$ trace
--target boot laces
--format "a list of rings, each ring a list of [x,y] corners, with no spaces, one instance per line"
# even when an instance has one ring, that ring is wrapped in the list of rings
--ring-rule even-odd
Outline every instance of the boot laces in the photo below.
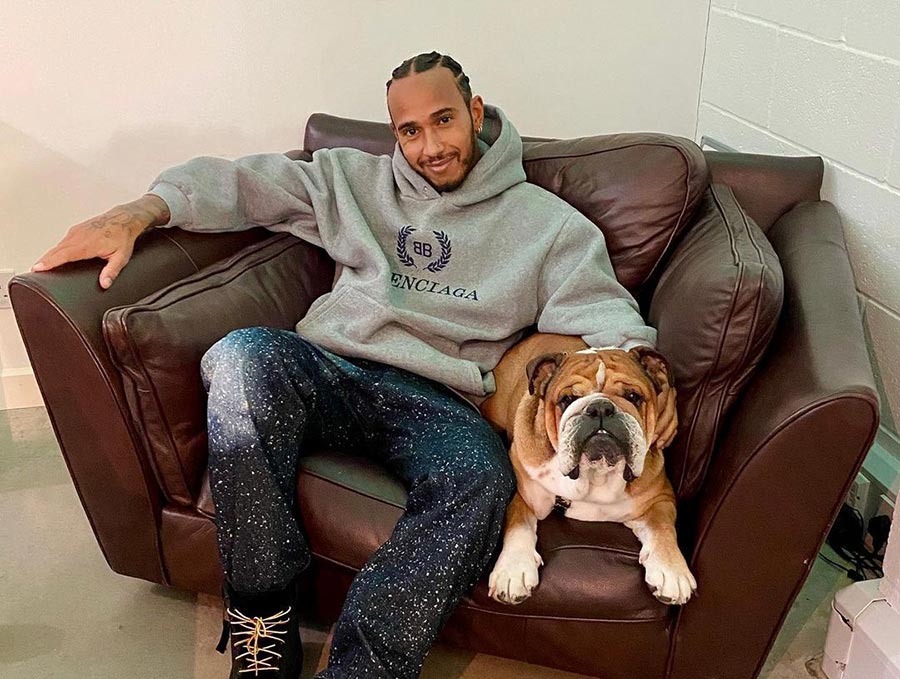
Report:
[[[229,608],[227,612],[230,619],[232,643],[235,650],[239,652],[234,659],[246,665],[238,673],[252,673],[255,677],[261,672],[270,670],[278,671],[277,662],[282,656],[276,649],[279,644],[284,644],[287,630],[282,628],[287,626],[291,607],[267,617],[248,617],[239,611]]]

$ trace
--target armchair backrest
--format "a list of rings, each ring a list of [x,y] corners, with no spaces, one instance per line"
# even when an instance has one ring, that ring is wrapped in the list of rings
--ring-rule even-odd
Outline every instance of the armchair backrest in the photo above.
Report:
[[[523,164],[529,181],[558,195],[582,212],[603,231],[616,274],[623,285],[639,298],[646,294],[672,245],[689,225],[708,183],[708,171],[703,153],[692,141],[678,137],[652,133],[632,133],[589,137],[570,140],[543,140],[524,136]],[[322,148],[351,147],[377,154],[392,154],[395,142],[387,123],[352,120],[319,113],[308,118],[303,149],[310,153]],[[489,143],[498,132],[485,127],[483,135]]]

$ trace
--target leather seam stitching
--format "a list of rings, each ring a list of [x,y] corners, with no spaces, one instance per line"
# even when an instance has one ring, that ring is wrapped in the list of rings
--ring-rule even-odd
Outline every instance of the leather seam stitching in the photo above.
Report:
[[[732,192],[729,191],[745,228],[748,240],[753,246],[759,259],[760,267],[754,298],[755,303],[749,331],[746,333],[744,347],[742,351],[739,364],[745,364],[752,342],[758,330],[759,310],[765,270],[769,267],[765,266],[761,250],[758,245],[753,239],[745,213],[738,203]],[[720,436],[719,429],[719,424],[722,419],[729,390],[723,388],[717,401],[715,412],[716,424],[715,430],[716,436],[713,442],[713,447]],[[715,185],[711,185],[713,198],[725,219],[725,211]],[[740,280],[743,284],[744,279],[751,273],[747,264],[742,262],[740,266]],[[702,466],[700,480],[704,479],[711,463],[711,456],[707,456]],[[735,236],[733,243],[733,250],[737,260],[737,240]],[[729,381],[734,382],[739,375],[729,374]],[[716,362],[718,367],[720,355]],[[737,302],[737,292],[734,297]],[[735,232],[731,231],[733,237]]]
[[[730,321],[733,316],[738,291],[743,275],[743,266],[740,262],[736,261],[737,274],[733,285],[728,316],[729,321],[723,324],[717,343],[716,355],[709,369],[704,376],[702,384],[698,391],[699,396],[698,403],[702,403],[712,379],[713,374],[719,366],[724,343],[724,337],[729,326]],[[736,253],[734,244],[735,240],[734,234],[730,224],[726,218],[711,185],[710,189],[717,211],[721,216],[733,255],[736,260]],[[686,450],[690,450],[697,424],[700,417],[701,408],[697,407],[692,417],[687,441],[685,445]],[[679,492],[683,491],[689,465],[685,464],[682,468],[678,486]],[[718,413],[715,419],[718,420]]]
[[[184,247],[165,230],[159,229],[161,231],[163,236],[183,253],[190,263],[194,266],[195,272],[200,270],[199,266],[194,259],[188,252]]]
[[[633,624],[654,623],[665,621],[670,617],[668,613],[660,617],[637,619],[626,618],[622,619],[610,618],[593,618],[553,616],[541,614],[524,614],[510,613],[503,611],[495,611],[474,605],[470,605],[461,601],[457,608],[464,608],[473,612],[515,618],[572,622],[603,623],[628,623]],[[354,572],[359,572],[360,569],[335,559],[315,550],[310,551],[316,558]]]
[[[110,353],[123,378],[123,387],[128,382],[127,388],[136,395],[136,400],[144,400],[149,397],[151,406],[157,418],[165,423],[164,430],[166,444],[169,449],[166,456],[174,457],[174,465],[169,460],[165,466],[177,468],[168,470],[180,473],[174,489],[173,484],[163,469],[158,469],[159,463],[154,454],[151,439],[147,431],[147,421],[145,415],[145,404],[141,404],[137,418],[129,411],[129,416],[140,421],[138,428],[148,453],[160,487],[169,500],[181,506],[190,506],[194,500],[187,482],[184,464],[177,452],[170,425],[161,406],[162,401],[153,381],[149,377],[145,366],[145,362],[126,327],[130,310],[126,309],[116,320],[121,329],[121,338],[124,342],[126,351],[133,357],[133,366],[126,366],[120,359],[118,350]],[[135,373],[138,373],[145,384],[149,384],[149,389],[144,390],[146,397],[140,396]],[[109,311],[104,316],[103,335],[108,338],[106,318]],[[107,341],[108,346],[116,343]]]
[[[637,561],[640,552],[630,551],[623,548],[600,545],[570,544],[572,545],[563,545],[550,548],[546,553],[551,553],[563,551],[571,549],[579,549],[602,552],[630,557]]]
[[[292,242],[285,242],[296,238],[286,235],[282,238],[274,238],[261,241],[262,246],[251,250],[241,256],[220,261],[221,267],[218,263],[206,268],[204,275],[186,283],[184,278],[174,282],[160,290],[144,303],[128,305],[116,309],[125,309],[129,315],[136,313],[140,313],[163,310],[175,303],[188,299],[198,294],[222,287],[231,283],[237,278],[251,269],[267,263],[280,256],[293,247],[297,247],[304,241]],[[260,259],[251,261],[249,266],[236,271],[232,271],[239,263],[254,255],[258,255],[263,246],[269,247],[282,244],[278,241],[284,241],[284,247],[279,248],[276,252],[268,253]],[[197,289],[191,289],[201,282],[206,283],[212,278],[227,272],[231,274],[223,280],[211,285]],[[178,295],[167,301],[164,305],[156,306],[165,295]],[[179,287],[189,289],[185,290],[178,290]]]

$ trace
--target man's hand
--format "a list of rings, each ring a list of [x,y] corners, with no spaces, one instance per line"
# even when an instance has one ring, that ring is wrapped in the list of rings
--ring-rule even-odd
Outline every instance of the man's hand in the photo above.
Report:
[[[43,255],[31,270],[36,272],[49,270],[67,262],[95,258],[105,259],[107,263],[100,273],[99,281],[102,288],[108,289],[131,257],[135,241],[140,233],[150,227],[167,223],[170,217],[168,207],[158,196],[147,194],[137,200],[117,206],[103,214],[71,227],[64,238],[54,247]]]

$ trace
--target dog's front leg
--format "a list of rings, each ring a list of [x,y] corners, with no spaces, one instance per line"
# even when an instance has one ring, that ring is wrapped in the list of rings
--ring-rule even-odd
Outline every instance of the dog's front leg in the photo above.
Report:
[[[668,604],[681,605],[687,602],[696,590],[697,584],[678,546],[675,529],[675,503],[669,499],[654,503],[641,517],[624,523],[635,533],[642,544],[639,560],[645,569],[645,580],[655,597],[662,602]]]
[[[544,563],[535,548],[537,539],[537,517],[517,491],[507,510],[501,553],[489,578],[489,593],[492,598],[503,603],[514,604],[520,603],[529,597],[539,581],[538,568]]]

